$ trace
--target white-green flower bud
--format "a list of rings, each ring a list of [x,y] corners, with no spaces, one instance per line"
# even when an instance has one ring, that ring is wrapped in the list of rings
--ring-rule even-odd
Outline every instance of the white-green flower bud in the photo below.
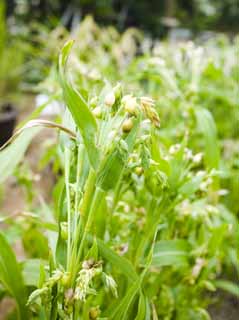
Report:
[[[97,106],[99,107],[96,107],[93,111],[94,116],[97,118],[101,118],[102,114],[102,112],[101,107]]]
[[[137,104],[136,97],[134,97],[131,95],[127,95],[123,97],[122,102],[124,105],[125,111],[132,115],[135,115],[137,112],[137,108],[138,110]]]
[[[106,95],[105,99],[105,103],[108,107],[112,107],[114,105],[116,98],[115,100],[115,95],[113,91],[112,91]]]

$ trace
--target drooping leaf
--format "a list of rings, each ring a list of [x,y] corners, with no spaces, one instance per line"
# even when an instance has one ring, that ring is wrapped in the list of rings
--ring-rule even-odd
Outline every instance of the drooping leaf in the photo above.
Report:
[[[29,129],[22,131],[20,135],[13,141],[11,145],[8,146],[0,152],[0,183],[3,183],[8,177],[12,175],[17,165],[19,164],[23,157],[29,145],[34,137],[40,130],[40,128],[29,128]]]

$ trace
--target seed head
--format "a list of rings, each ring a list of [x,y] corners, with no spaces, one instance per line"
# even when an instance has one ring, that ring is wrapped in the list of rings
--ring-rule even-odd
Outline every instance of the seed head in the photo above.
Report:
[[[83,261],[82,266],[83,269],[92,269],[90,268],[94,267],[95,262],[94,259],[91,259]]]
[[[154,100],[148,97],[141,97],[140,99],[140,103],[143,110],[145,114],[151,121],[156,127],[160,127],[160,120],[158,115],[154,107],[155,105]]]

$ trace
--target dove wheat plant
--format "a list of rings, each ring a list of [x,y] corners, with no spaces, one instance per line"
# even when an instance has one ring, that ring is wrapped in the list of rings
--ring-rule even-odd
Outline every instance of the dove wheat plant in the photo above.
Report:
[[[190,109],[189,129],[195,125],[195,119],[204,136],[203,144],[198,143],[199,136],[193,138],[199,152],[195,153],[188,147],[192,139],[190,129],[180,134],[180,141],[172,145],[167,137],[167,123],[160,124],[160,118],[153,99],[139,94],[142,90],[125,94],[123,86],[119,83],[112,87],[107,81],[101,90],[95,90],[92,84],[86,85],[93,90],[89,91],[68,80],[74,78],[74,68],[67,72],[67,62],[73,42],[69,40],[60,52],[57,75],[65,108],[60,124],[40,119],[31,120],[19,129],[0,153],[1,183],[9,176],[20,161],[32,138],[45,126],[60,131],[55,149],[59,171],[53,193],[54,203],[51,207],[44,203],[39,211],[22,213],[22,224],[34,223],[39,240],[44,232],[43,253],[39,255],[41,259],[29,259],[19,264],[4,236],[0,233],[0,274],[1,290],[8,292],[16,301],[15,318],[20,319],[119,320],[171,320],[197,320],[210,319],[207,309],[210,295],[205,293],[215,291],[217,287],[222,287],[238,296],[238,287],[231,282],[218,280],[224,265],[230,262],[236,269],[237,254],[235,250],[238,232],[237,219],[218,200],[220,173],[219,167],[220,155],[216,134],[216,127],[210,112],[200,107],[195,113]],[[173,85],[166,68],[161,68],[167,81]],[[181,93],[174,87],[172,91],[186,103]],[[155,86],[147,85],[154,92]]]

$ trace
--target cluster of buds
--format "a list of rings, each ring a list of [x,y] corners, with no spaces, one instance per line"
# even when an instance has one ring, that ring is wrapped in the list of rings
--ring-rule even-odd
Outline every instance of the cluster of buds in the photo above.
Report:
[[[94,289],[91,288],[91,284],[94,277],[102,273],[102,266],[101,262],[96,262],[92,259],[90,259],[82,262],[82,268],[80,271],[76,280],[76,287],[74,295],[74,298],[77,300],[85,301],[87,294],[93,294],[95,293]]]
[[[111,108],[118,103],[116,102],[119,101],[120,98],[121,100],[122,91],[122,87],[120,83],[118,83],[111,91],[107,93],[104,99],[104,103],[106,107]],[[99,101],[100,100],[96,97],[93,97],[90,101],[90,105],[93,109],[93,113],[96,118],[101,118],[102,116],[103,111],[102,106],[98,105]]]
[[[203,180],[200,184],[199,189],[204,192],[207,192],[209,187],[213,182],[213,180],[211,176],[206,174],[207,173],[204,173]],[[197,175],[201,174],[199,173],[202,172],[203,175],[203,171],[199,171],[197,174]]]
[[[111,291],[116,298],[117,296],[117,285],[113,278],[109,275],[106,274],[102,269],[102,262],[100,261],[95,261],[94,259],[90,259],[85,261],[82,263],[82,268],[80,271],[76,280],[76,286],[74,294],[74,299],[77,300],[85,301],[87,295],[90,294],[97,294],[92,286],[93,279],[97,276],[101,276],[101,278],[103,281],[105,285],[106,289]]]
[[[35,291],[32,292],[28,300],[27,304],[29,305],[36,301],[39,297],[45,297],[50,294],[50,291],[56,283],[62,286],[63,287],[68,286],[69,282],[69,274],[59,269],[55,269],[57,270],[53,271],[52,276],[45,282],[43,287],[35,290]]]
[[[215,215],[219,215],[219,211],[217,207],[204,203],[206,202],[199,201],[195,201],[191,202],[187,199],[186,199],[176,206],[176,210],[178,213],[178,219],[181,220],[185,218],[185,217],[189,217],[196,220],[202,220],[202,218],[205,224],[207,224],[210,228],[211,224],[211,220],[210,218],[212,215],[215,219]]]
[[[184,148],[184,159],[188,161],[192,161],[194,164],[198,164],[202,161],[203,155],[203,153],[201,153],[193,154],[192,150],[188,148]],[[169,152],[170,155],[174,155],[178,153],[181,148],[181,145],[179,144],[175,144],[170,147]]]
[[[203,152],[202,154],[201,152],[194,155],[195,154],[193,154],[191,149],[186,148],[184,150],[185,158],[186,160],[190,160],[195,164],[199,164],[202,160],[203,156]]]

